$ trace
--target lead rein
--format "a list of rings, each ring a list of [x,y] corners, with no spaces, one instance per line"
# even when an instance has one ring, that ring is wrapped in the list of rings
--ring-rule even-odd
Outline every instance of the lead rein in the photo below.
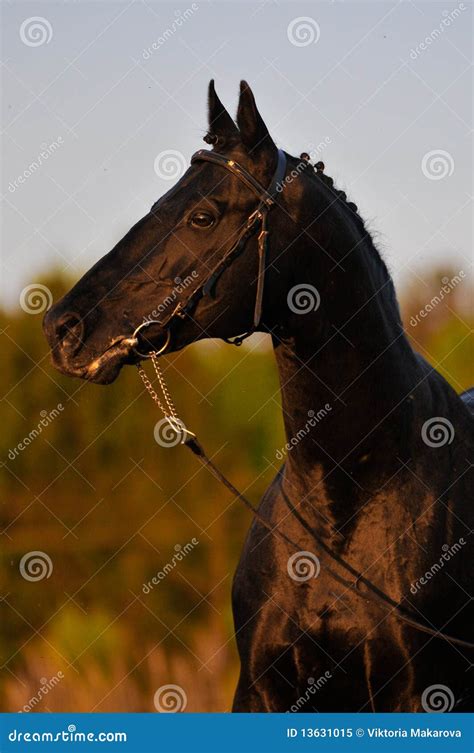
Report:
[[[319,535],[299,514],[280,483],[280,491],[290,511],[326,554],[350,574],[355,580],[347,580],[325,564],[325,572],[336,581],[362,598],[383,607],[388,616],[393,615],[411,627],[452,644],[456,644],[474,650],[474,643],[455,637],[419,622],[401,604],[397,603],[343,559],[332,551]],[[194,432],[187,429],[179,417],[169,392],[161,369],[158,363],[157,353],[153,351],[150,355],[165,404],[160,399],[141,364],[137,364],[138,371],[147,391],[158,406],[166,419],[175,432],[183,437],[182,441],[212,474],[221,483],[230,491],[249,509],[256,520],[274,536],[278,537],[297,552],[302,550],[293,540],[263,517],[250,501],[230,482],[208,456]],[[363,584],[367,590],[363,593],[359,588]]]

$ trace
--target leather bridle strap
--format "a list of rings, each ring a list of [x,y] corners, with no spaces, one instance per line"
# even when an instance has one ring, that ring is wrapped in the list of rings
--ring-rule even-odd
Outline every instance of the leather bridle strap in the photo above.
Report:
[[[279,149],[277,164],[273,177],[268,187],[264,188],[249,172],[233,159],[230,159],[224,155],[207,150],[199,150],[191,157],[191,164],[200,161],[205,161],[220,165],[232,173],[248,186],[257,196],[261,202],[267,202],[269,207],[273,205],[276,195],[281,189],[282,182],[285,176],[287,162],[285,153]]]
[[[262,314],[268,232],[267,227],[267,216],[269,211],[275,204],[276,195],[282,190],[287,164],[286,154],[279,149],[277,155],[277,165],[269,186],[265,188],[244,168],[234,160],[220,154],[206,150],[198,150],[191,159],[191,164],[202,161],[213,163],[222,167],[230,172],[254,192],[260,202],[257,208],[249,217],[242,233],[235,244],[213,271],[203,287],[203,295],[210,293],[221,274],[232,262],[242,250],[247,240],[260,224],[260,232],[258,236],[258,265],[257,288],[252,326],[245,336],[250,334],[260,325]],[[239,345],[243,338],[238,338]]]

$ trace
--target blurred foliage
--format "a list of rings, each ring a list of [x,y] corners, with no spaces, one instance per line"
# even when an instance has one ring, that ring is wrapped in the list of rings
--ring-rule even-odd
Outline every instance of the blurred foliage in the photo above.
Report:
[[[474,354],[472,333],[474,320],[474,302],[472,280],[461,270],[447,267],[436,270],[426,279],[417,278],[401,296],[401,306],[405,328],[413,348],[424,356],[443,376],[458,393],[474,385]]]
[[[114,385],[103,387],[63,377],[52,369],[39,317],[20,311],[0,314],[3,340],[3,365],[0,373],[3,429],[0,438],[3,484],[0,518],[2,529],[2,663],[6,663],[0,690],[1,710],[19,710],[48,685],[49,679],[61,672],[61,681],[32,705],[37,710],[154,711],[153,696],[160,684],[180,684],[188,696],[188,711],[228,711],[238,673],[230,604],[231,584],[250,515],[223,490],[184,447],[163,448],[154,441],[153,428],[159,416],[133,368],[125,368]],[[185,424],[196,431],[214,459],[239,488],[258,500],[276,471],[275,450],[283,444],[277,375],[271,350],[254,339],[240,350],[215,342],[198,344],[163,360],[166,377]],[[439,289],[441,277],[454,274],[443,269],[417,288],[407,291],[402,303],[405,323],[415,348],[437,366],[458,392],[474,383],[471,346],[468,337],[473,318],[469,306],[473,291],[465,280],[414,327],[409,321]],[[30,582],[21,576],[18,564],[25,553],[39,550],[48,554],[54,566],[49,578]],[[193,536],[199,542],[164,579],[144,594],[143,588]],[[23,451],[11,452],[59,403],[64,408]],[[56,300],[68,284],[58,276],[44,281]]]

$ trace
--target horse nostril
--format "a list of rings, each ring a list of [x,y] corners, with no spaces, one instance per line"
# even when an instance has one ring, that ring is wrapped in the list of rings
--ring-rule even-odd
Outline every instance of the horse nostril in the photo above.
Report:
[[[62,349],[67,351],[71,355],[77,352],[83,344],[84,325],[80,317],[73,313],[69,312],[60,317],[56,324],[56,335],[57,339],[60,344]]]

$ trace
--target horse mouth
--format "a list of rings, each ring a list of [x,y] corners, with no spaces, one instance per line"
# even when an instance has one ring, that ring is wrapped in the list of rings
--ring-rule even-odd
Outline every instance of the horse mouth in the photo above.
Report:
[[[83,363],[77,363],[70,359],[57,347],[52,349],[52,361],[55,368],[61,373],[70,377],[75,377],[99,384],[108,384],[115,381],[123,365],[138,363],[139,359],[134,350],[136,342],[135,338],[129,337],[121,337],[112,342],[101,354]]]
[[[142,360],[148,358],[152,352],[163,352],[168,345],[170,340],[169,334],[165,332],[159,342],[151,342],[142,334],[118,337],[99,355],[83,364],[76,364],[62,357],[58,350],[53,350],[53,364],[60,372],[68,376],[77,377],[94,383],[106,385],[115,381],[124,365],[136,365]]]
[[[114,381],[117,377],[122,367],[127,364],[131,365],[139,362],[140,358],[135,350],[137,343],[136,337],[123,337],[113,343],[99,356],[83,368],[81,376],[88,381],[101,384],[108,384]]]

